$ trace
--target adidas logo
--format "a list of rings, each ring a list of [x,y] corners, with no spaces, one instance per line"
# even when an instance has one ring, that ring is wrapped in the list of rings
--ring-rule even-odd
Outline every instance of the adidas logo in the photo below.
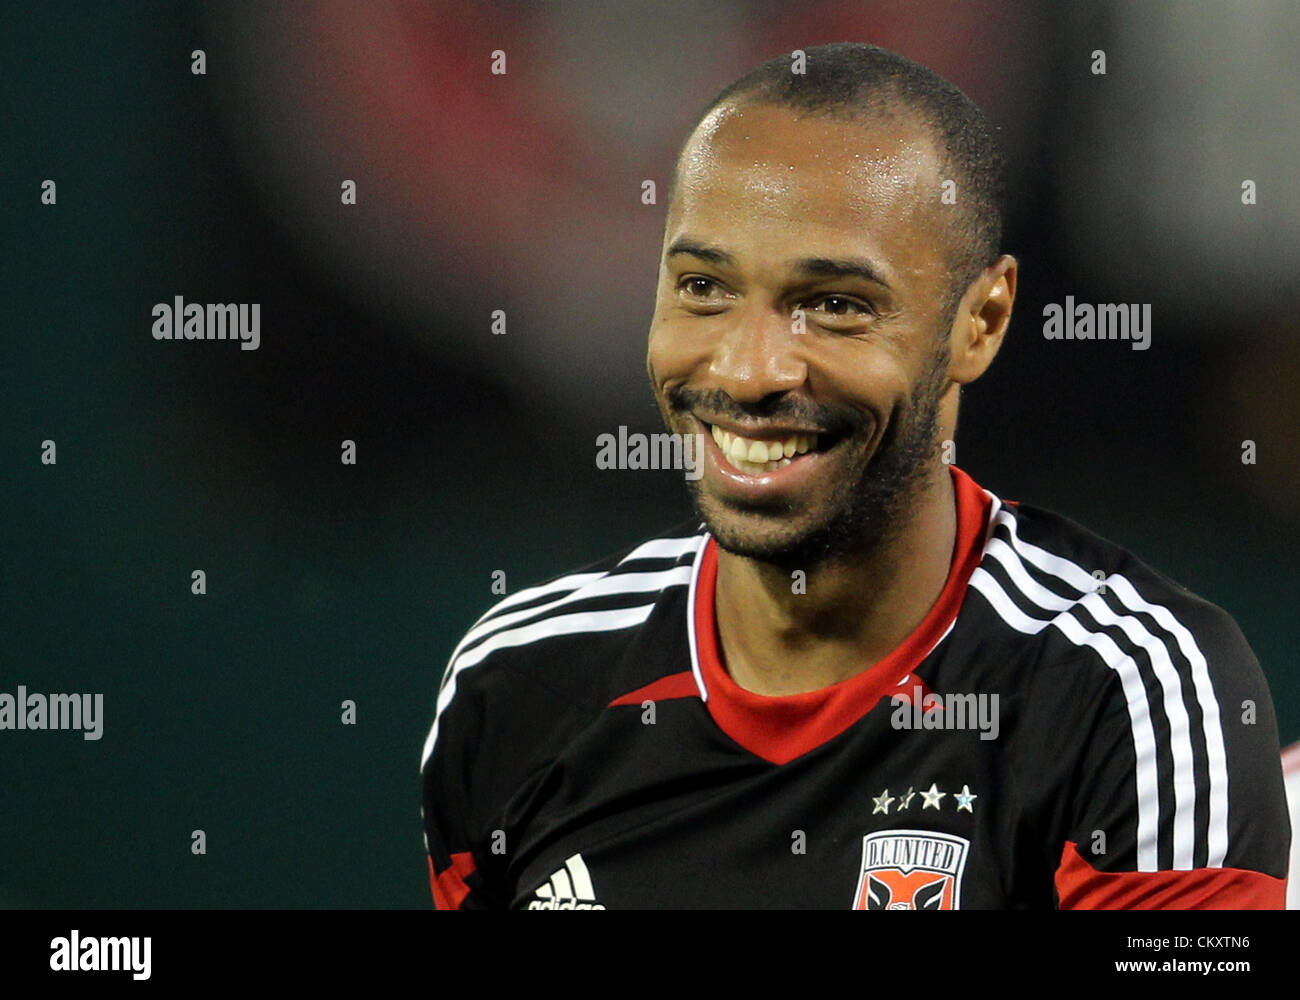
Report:
[[[528,910],[605,910],[604,906],[596,902],[594,889],[590,875],[580,853],[576,853],[565,861],[564,866],[551,875],[548,882],[535,890],[535,898],[528,905]]]

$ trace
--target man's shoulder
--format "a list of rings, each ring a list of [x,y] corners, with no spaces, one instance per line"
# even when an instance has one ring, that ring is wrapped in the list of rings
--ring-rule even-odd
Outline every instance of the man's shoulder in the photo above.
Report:
[[[1188,907],[1215,897],[1217,906],[1279,906],[1286,865],[1286,820],[1276,720],[1264,672],[1230,613],[1157,570],[1128,549],[1061,515],[1033,505],[1007,503],[994,510],[983,558],[972,580],[1001,621],[1000,635],[1018,635],[1029,656],[1011,660],[1021,685],[1018,722],[1029,798],[1040,804],[1065,845],[1055,879],[1061,908]],[[1110,847],[1096,852],[1096,831],[1104,831]]]
[[[571,638],[581,643],[581,637],[620,631],[643,622],[656,603],[669,595],[674,588],[687,586],[706,529],[697,521],[689,521],[620,549],[604,557],[502,598],[480,616],[454,649],[449,665],[476,663],[494,653],[515,650],[529,656],[531,646],[543,640]]]
[[[454,694],[472,691],[480,697],[537,704],[553,700],[579,712],[599,708],[637,676],[680,666],[665,635],[686,641],[684,611],[698,552],[707,536],[699,521],[688,521],[619,550],[603,558],[506,596],[486,611],[460,639],[448,660],[440,684],[439,708]],[[634,676],[624,677],[625,650],[638,641],[649,656],[636,657]],[[657,641],[645,641],[649,631]]]
[[[1158,661],[1213,676],[1224,670],[1259,670],[1253,654],[1231,613],[1153,567],[1125,546],[1107,538],[1064,515],[1031,503],[999,502],[992,511],[984,553],[970,586],[981,592],[1010,635],[1017,635],[1039,647],[1050,646],[1058,655],[1115,668],[1128,660]]]

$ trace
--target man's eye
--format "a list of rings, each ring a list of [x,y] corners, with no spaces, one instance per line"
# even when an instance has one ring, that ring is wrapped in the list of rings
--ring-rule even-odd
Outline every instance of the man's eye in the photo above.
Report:
[[[716,292],[718,285],[713,280],[701,277],[691,277],[683,280],[679,287],[690,296],[700,298],[707,298]]]
[[[874,314],[870,308],[859,301],[838,295],[828,295],[809,304],[813,308],[823,307],[819,310],[831,316],[850,318],[857,316],[870,316]]]

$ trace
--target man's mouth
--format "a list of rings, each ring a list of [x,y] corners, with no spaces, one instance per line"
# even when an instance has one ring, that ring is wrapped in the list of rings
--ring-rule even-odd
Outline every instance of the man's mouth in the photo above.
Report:
[[[711,430],[713,438],[727,461],[740,471],[750,475],[762,475],[790,465],[796,455],[803,454],[815,448],[817,435],[802,433],[776,438],[757,438],[745,437],[712,425]]]
[[[716,425],[706,424],[722,456],[738,471],[749,476],[762,476],[787,467],[804,454],[825,450],[830,435],[809,431],[776,431],[761,435],[743,435]]]

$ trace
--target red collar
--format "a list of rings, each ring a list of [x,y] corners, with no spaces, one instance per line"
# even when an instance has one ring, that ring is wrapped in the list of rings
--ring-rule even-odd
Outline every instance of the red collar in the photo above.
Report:
[[[957,530],[953,558],[945,587],[926,617],[906,639],[879,663],[856,675],[817,691],[781,696],[763,696],[738,687],[720,661],[715,619],[715,596],[717,565],[717,542],[710,536],[703,551],[695,590],[694,625],[700,671],[708,694],[706,705],[713,719],[728,736],[755,754],[776,764],[784,764],[837,736],[872,709],[902,683],[942,639],[957,617],[970,577],[982,557],[991,499],[985,491],[960,469],[950,465],[956,496]]]

